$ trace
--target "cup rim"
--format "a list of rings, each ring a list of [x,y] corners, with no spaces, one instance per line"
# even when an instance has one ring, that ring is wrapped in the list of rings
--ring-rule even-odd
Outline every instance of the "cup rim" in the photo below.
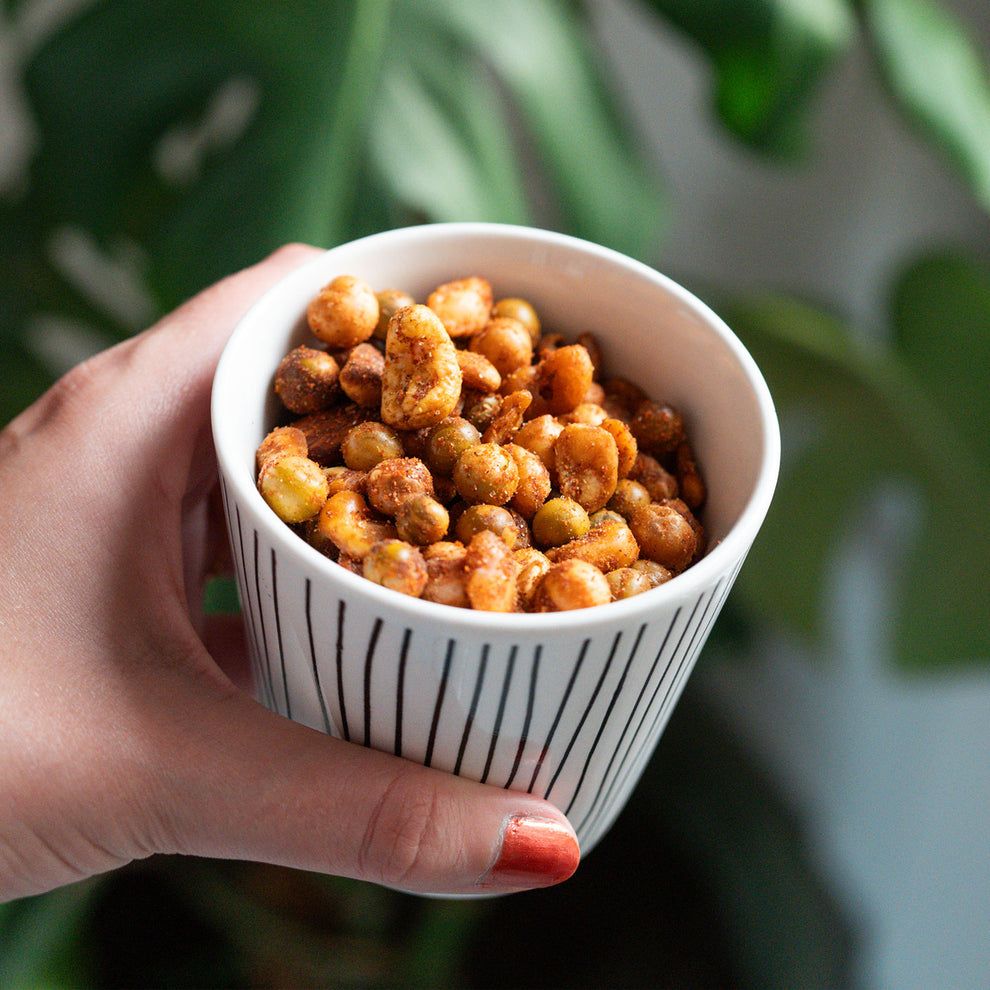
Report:
[[[269,539],[309,570],[319,572],[351,594],[367,596],[380,610],[405,616],[412,622],[434,622],[450,627],[519,634],[547,632],[614,620],[622,622],[699,594],[744,559],[768,511],[777,482],[780,460],[780,434],[774,403],[761,371],[738,337],[710,307],[677,282],[648,265],[615,250],[578,237],[536,227],[490,222],[444,222],[403,227],[371,234],[335,246],[305,262],[265,291],[240,318],[224,348],[215,372],[211,398],[211,421],[218,466],[227,487],[241,504],[252,508],[255,522],[264,529]],[[294,284],[309,282],[310,270],[325,265],[328,257],[342,248],[371,247],[377,241],[423,243],[479,236],[575,249],[611,264],[625,267],[641,278],[652,281],[701,318],[737,360],[754,395],[759,413],[761,457],[757,479],[742,510],[726,535],[699,560],[669,582],[630,598],[589,608],[549,613],[498,613],[459,608],[423,600],[389,590],[344,569],[305,542],[269,510],[245,465],[234,462],[225,438],[236,427],[232,412],[224,406],[225,381],[231,374],[233,343],[246,333],[274,296],[291,295]]]

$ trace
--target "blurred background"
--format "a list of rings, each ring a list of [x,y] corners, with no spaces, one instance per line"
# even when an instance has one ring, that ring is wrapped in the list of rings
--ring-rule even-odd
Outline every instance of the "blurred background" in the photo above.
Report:
[[[985,820],[990,806],[990,165],[990,6],[982,0],[372,0],[263,3],[258,0],[3,0],[0,6],[0,412],[5,423],[77,360],[141,328],[201,287],[292,239],[330,246],[364,233],[415,222],[485,219],[549,226],[604,243],[644,260],[696,290],[737,330],[764,370],[780,411],[785,456],[777,500],[676,714],[626,812],[572,881],[556,889],[482,903],[419,900],[362,884],[247,864],[163,857],[53,893],[0,906],[0,987],[748,987],[985,988],[990,984],[990,861]],[[229,589],[215,588],[214,607],[229,607]]]

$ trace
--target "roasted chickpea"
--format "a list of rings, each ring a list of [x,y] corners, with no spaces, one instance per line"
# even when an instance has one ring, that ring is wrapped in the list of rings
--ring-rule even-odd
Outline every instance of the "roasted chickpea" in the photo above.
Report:
[[[382,379],[384,367],[384,357],[375,345],[365,343],[358,345],[351,350],[339,374],[339,386],[351,400],[359,405],[377,410],[380,408],[382,395]]]
[[[263,498],[281,520],[291,524],[302,523],[317,514],[328,497],[328,482],[320,466],[307,457],[287,454],[265,460],[258,477],[258,488]]]
[[[511,507],[515,509],[526,519],[531,519],[549,496],[552,486],[549,471],[537,454],[517,444],[509,443],[504,446],[515,461],[519,476],[517,487],[510,503]]]
[[[592,565],[582,560],[573,559],[551,564],[537,585],[533,600],[534,610],[542,612],[571,610],[609,603],[612,599],[611,589],[604,574]]]
[[[531,523],[533,538],[538,545],[544,547],[558,547],[588,532],[590,528],[590,522],[587,511],[575,500],[565,497],[557,497],[546,501],[533,516]]]
[[[425,600],[465,608],[472,607],[466,588],[466,577],[464,568],[467,552],[466,548],[459,542],[440,541],[424,548],[422,552],[426,564],[428,579],[421,596]]]
[[[600,377],[603,366],[603,361],[601,348],[595,335],[591,333],[586,332],[578,335],[575,342],[584,347],[588,354],[594,370],[593,375],[596,380]]]
[[[698,549],[697,536],[689,521],[672,506],[660,503],[654,503],[633,510],[629,518],[629,526],[640,548],[642,556],[661,564],[672,572],[679,573],[690,564]]]
[[[557,485],[562,494],[577,501],[590,513],[605,506],[615,490],[618,477],[618,456],[616,443],[611,433],[601,427],[578,423],[565,425],[555,443],[555,457]]]
[[[296,420],[293,426],[303,432],[307,443],[308,455],[323,466],[332,466],[341,462],[341,445],[347,434],[353,426],[371,419],[373,411],[349,402],[325,409]]]
[[[343,555],[360,561],[367,554],[371,546],[380,540],[395,537],[396,531],[393,524],[376,516],[369,508],[365,499],[359,492],[341,491],[331,496],[324,504],[319,514],[317,525],[321,537],[333,543]]]
[[[432,497],[434,493],[433,480],[429,470],[423,462],[417,458],[400,457],[383,460],[369,470],[366,481],[366,497],[370,505],[376,510],[386,516],[395,516],[400,506],[408,499],[416,495],[425,494]]]
[[[551,563],[549,559],[544,554],[532,547],[524,547],[514,551],[515,557],[520,567],[516,582],[517,602],[520,611],[531,611],[533,598],[539,581],[549,568]]]
[[[555,416],[570,412],[582,401],[592,380],[593,366],[587,351],[579,344],[560,347],[547,354],[537,366],[536,379],[536,393],[547,402],[549,412]]]
[[[685,441],[678,445],[676,452],[676,474],[680,496],[693,511],[697,511],[706,501],[707,491],[705,483],[697,466],[691,446]]]
[[[338,389],[339,369],[337,363],[329,353],[302,345],[289,352],[281,361],[276,371],[274,383],[276,394],[289,411],[303,415],[325,408],[334,400]]]
[[[390,320],[386,343],[386,351],[382,382],[381,419],[395,428],[410,430],[436,425],[452,413],[460,398],[462,379],[454,345],[439,318],[427,306],[415,305],[398,310]]]
[[[457,539],[467,546],[476,533],[486,530],[494,532],[511,550],[521,546],[519,526],[511,512],[502,506],[481,503],[469,506],[458,516],[454,530]]]
[[[310,303],[307,312],[308,324],[314,335],[334,349],[347,349],[365,341],[372,335],[379,318],[379,307],[377,297],[369,285],[358,277],[342,275],[335,278],[322,288]]]
[[[375,338],[384,341],[387,334],[388,322],[397,310],[415,304],[416,300],[406,292],[396,289],[387,289],[376,294],[379,307],[379,317],[373,334]]]
[[[404,453],[402,442],[395,430],[385,424],[374,421],[367,421],[350,428],[341,445],[341,452],[345,466],[354,471],[368,472],[383,460],[402,457]]]
[[[532,394],[526,390],[519,390],[503,397],[499,410],[492,419],[482,436],[482,442],[487,443],[504,444],[510,441],[522,425],[526,413],[532,402]]]
[[[399,538],[415,545],[424,546],[443,540],[449,529],[449,515],[447,509],[433,497],[425,493],[420,493],[412,496],[400,504],[395,513],[395,523]]]
[[[610,411],[612,416],[627,422],[631,419],[642,402],[647,400],[648,396],[639,386],[625,378],[614,377],[605,380],[603,384],[605,398],[602,404]]]
[[[558,417],[559,421],[565,425],[572,423],[580,423],[597,426],[603,424],[608,417],[607,413],[600,405],[586,401],[582,401],[570,412]]]
[[[638,451],[638,446],[634,436],[628,424],[616,417],[607,417],[599,425],[610,432],[615,440],[618,458],[617,470],[619,478],[625,478],[634,467]]]
[[[328,483],[328,497],[340,491],[352,491],[364,494],[367,476],[365,471],[353,470],[342,465],[337,465],[332,467],[322,468]]]
[[[520,367],[527,367],[531,364],[533,356],[533,344],[529,333],[519,321],[509,317],[496,317],[491,320],[481,329],[471,336],[468,350],[484,355],[503,377]]]
[[[287,454],[304,457],[308,456],[308,445],[305,433],[295,427],[277,427],[268,433],[259,446],[256,455],[256,467],[259,472],[267,461]]]
[[[644,575],[649,582],[651,587],[656,587],[670,580],[674,575],[670,570],[657,562],[644,558],[640,558],[631,565],[632,569]]]
[[[484,354],[458,348],[456,354],[462,377],[462,389],[470,390],[484,394],[497,392],[502,385],[502,377],[498,370]]]
[[[641,451],[636,456],[632,467],[628,474],[629,479],[639,482],[645,487],[654,501],[660,501],[678,496],[678,486],[676,477],[668,471],[652,456]]]
[[[468,546],[464,564],[465,587],[472,609],[500,612],[513,612],[516,604],[516,581],[521,566],[512,552],[500,538],[489,530],[482,530],[475,535]]]
[[[555,445],[557,438],[565,427],[549,414],[545,414],[528,421],[517,431],[513,439],[514,443],[531,451],[541,458],[552,479],[555,475],[556,466]]]
[[[495,444],[479,443],[463,451],[453,469],[452,478],[459,494],[466,502],[504,505],[513,497],[519,482],[518,470],[512,455],[502,447]]]
[[[652,501],[649,491],[641,484],[627,478],[623,478],[618,481],[614,492],[607,504],[607,508],[611,509],[623,516],[627,517],[637,507],[647,505]]]
[[[427,306],[438,316],[451,338],[467,337],[481,329],[489,319],[493,302],[493,295],[490,283],[482,277],[472,276],[451,281],[438,286],[428,295]]]
[[[491,315],[495,317],[509,317],[516,320],[524,326],[529,334],[533,345],[540,339],[541,327],[538,315],[532,304],[525,300],[517,297],[508,297],[495,301]]]
[[[480,443],[481,439],[478,429],[466,419],[459,417],[449,417],[431,429],[426,444],[424,458],[429,467],[437,474],[448,476],[452,472],[461,454],[470,447]]]
[[[614,600],[620,600],[632,597],[645,591],[650,590],[653,586],[648,576],[642,572],[630,567],[622,567],[607,573],[606,577]]]
[[[390,589],[414,597],[419,597],[427,584],[427,567],[420,550],[406,542],[398,539],[385,539],[373,544],[363,559],[362,573],[365,578]]]

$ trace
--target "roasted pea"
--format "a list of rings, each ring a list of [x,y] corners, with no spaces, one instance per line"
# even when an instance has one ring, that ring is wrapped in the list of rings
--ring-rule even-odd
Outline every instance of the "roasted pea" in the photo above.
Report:
[[[300,345],[288,353],[279,364],[275,375],[274,386],[277,395],[288,410],[301,415],[315,412],[328,406],[334,399],[338,390],[339,366],[328,352]]]
[[[512,455],[499,445],[482,443],[468,447],[463,451],[453,469],[452,478],[459,494],[469,503],[485,503],[493,505],[504,505],[514,496],[519,480],[518,470]]]
[[[419,597],[427,583],[427,571],[426,564],[419,549],[404,541],[397,539],[386,539],[373,544],[363,559],[362,573],[365,578],[390,589],[414,597]]]
[[[351,350],[339,374],[339,384],[341,389],[351,400],[359,405],[376,409],[380,407],[382,395],[382,378],[384,367],[384,357],[375,345],[365,343],[358,345]]]
[[[307,457],[288,454],[266,460],[259,473],[258,488],[263,498],[281,520],[289,524],[303,523],[318,513],[328,497],[328,482],[320,466]]]
[[[614,492],[606,506],[623,516],[628,516],[633,509],[650,503],[652,499],[647,489],[641,484],[624,477],[618,481]]]
[[[496,301],[492,308],[492,317],[509,317],[516,320],[526,328],[534,345],[539,339],[541,331],[540,321],[537,313],[531,303],[519,297],[506,297]]]
[[[432,496],[434,492],[432,476],[424,463],[417,458],[400,457],[383,460],[369,470],[366,481],[366,497],[370,505],[376,510],[386,516],[394,516],[402,504],[414,495],[424,494]]]
[[[399,538],[415,545],[424,546],[440,541],[447,535],[449,524],[449,515],[446,508],[438,501],[426,493],[420,493],[412,496],[400,504],[395,513],[395,522]]]
[[[470,421],[480,433],[487,429],[501,407],[502,396],[494,394],[484,394],[470,397],[470,400],[465,402],[462,413],[462,417]]]
[[[567,497],[557,497],[549,500],[540,507],[532,518],[531,527],[534,540],[540,547],[558,547],[588,532],[590,528],[590,522],[587,511],[577,502]]]
[[[506,543],[512,550],[520,546],[520,533],[518,524],[511,512],[502,506],[486,504],[476,504],[467,507],[457,518],[454,530],[457,540],[467,545],[475,535],[483,530],[491,531]]]
[[[471,422],[461,417],[450,417],[432,428],[428,436],[425,451],[425,461],[436,474],[449,475],[463,452],[470,447],[479,443],[481,439],[479,431]]]
[[[630,567],[622,567],[607,573],[606,578],[614,600],[620,600],[632,597],[645,591],[650,590],[653,586],[648,576],[642,572]]]
[[[675,451],[677,447],[686,438],[683,419],[678,411],[669,405],[646,400],[640,404],[630,422],[630,428],[640,448],[655,457],[661,458]]]
[[[366,472],[370,470],[383,460],[402,457],[404,452],[402,442],[395,430],[385,424],[373,421],[367,421],[353,427],[346,435],[341,446],[341,451],[345,465],[352,470]]]
[[[373,333],[375,338],[384,341],[387,334],[388,323],[394,313],[401,308],[415,304],[415,299],[405,291],[394,289],[379,291],[376,295],[379,307],[379,317]]]
[[[633,510],[629,518],[629,526],[640,548],[642,556],[661,564],[675,573],[680,573],[690,564],[698,548],[697,536],[689,521],[671,505],[653,503]]]

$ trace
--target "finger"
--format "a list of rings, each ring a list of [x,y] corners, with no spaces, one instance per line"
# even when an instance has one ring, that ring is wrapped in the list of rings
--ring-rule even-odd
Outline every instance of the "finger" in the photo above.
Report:
[[[178,760],[169,773],[170,788],[164,799],[165,815],[175,852],[259,861],[366,880],[409,891],[464,895],[547,886],[565,880],[578,867],[578,843],[566,818],[552,805],[533,796],[487,786],[329,737],[275,715],[240,694],[231,693],[198,726],[198,746],[213,745],[213,760]]]

